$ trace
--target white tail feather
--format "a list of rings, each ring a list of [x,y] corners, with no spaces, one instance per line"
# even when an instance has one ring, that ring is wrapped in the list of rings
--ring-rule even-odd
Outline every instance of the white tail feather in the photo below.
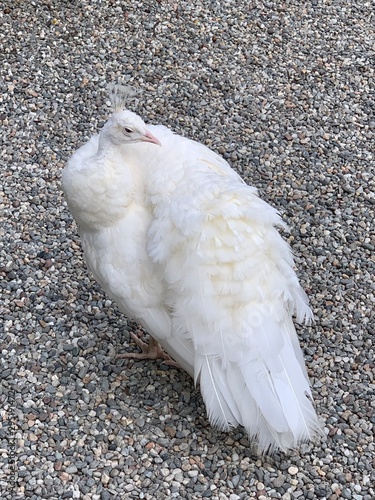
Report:
[[[300,362],[302,355],[295,356],[300,349],[297,343],[292,341],[296,335],[292,321],[287,321],[281,325],[275,324],[270,319],[265,319],[256,336],[256,346],[244,347],[241,362],[228,362],[224,365],[218,356],[200,356],[196,352],[195,374],[199,381],[203,398],[206,404],[208,416],[212,424],[224,431],[238,423],[244,426],[250,436],[256,439],[262,452],[276,448],[286,451],[295,447],[301,442],[308,440],[322,432],[309,397],[311,393],[304,366]]]
[[[218,367],[217,359],[209,356],[196,356],[195,373],[199,374],[200,380],[200,389],[207,408],[208,416],[212,424],[221,430],[228,430],[233,427],[237,426],[239,422],[235,415],[240,416],[235,401],[232,396],[227,385],[223,379],[223,374]]]

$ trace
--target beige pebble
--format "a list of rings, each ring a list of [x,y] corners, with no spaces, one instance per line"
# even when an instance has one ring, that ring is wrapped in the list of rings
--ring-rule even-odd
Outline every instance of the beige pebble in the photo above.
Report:
[[[298,472],[298,467],[294,466],[290,466],[288,469],[288,473],[291,475],[296,475]]]

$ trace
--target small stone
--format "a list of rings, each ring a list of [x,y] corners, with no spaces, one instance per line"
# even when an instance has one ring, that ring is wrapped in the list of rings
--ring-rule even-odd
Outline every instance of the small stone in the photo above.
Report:
[[[67,467],[66,466],[65,472],[69,474],[74,474],[78,471],[77,467],[73,464],[72,464]]]
[[[66,472],[65,473],[64,471],[59,473],[59,478],[64,482],[66,482],[70,480],[71,479],[71,475]]]
[[[110,476],[105,473],[104,472],[101,476],[101,482],[106,485],[110,480]]]
[[[288,469],[288,473],[291,475],[295,475],[297,474],[299,469],[297,468],[299,467],[294,466],[290,466]]]
[[[275,488],[279,488],[280,487],[285,483],[286,479],[284,475],[283,474],[279,474],[276,478],[272,479],[272,484]]]
[[[176,429],[171,427],[167,427],[169,426],[165,427],[165,430],[168,435],[173,438],[174,436],[175,438],[176,433]]]
[[[199,473],[197,470],[191,470],[189,471],[188,472],[188,476],[191,477],[197,477]]]

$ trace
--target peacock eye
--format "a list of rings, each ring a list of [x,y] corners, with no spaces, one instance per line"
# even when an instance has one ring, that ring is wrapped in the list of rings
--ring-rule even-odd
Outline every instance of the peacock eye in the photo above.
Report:
[[[133,133],[133,130],[129,127],[124,127],[123,131],[127,134],[129,134]]]

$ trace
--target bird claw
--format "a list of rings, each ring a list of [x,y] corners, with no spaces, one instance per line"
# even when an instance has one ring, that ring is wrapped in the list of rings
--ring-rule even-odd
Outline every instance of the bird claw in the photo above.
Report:
[[[134,342],[138,345],[142,352],[140,353],[127,353],[115,355],[117,359],[129,358],[132,359],[156,359],[161,358],[166,365],[175,367],[179,368],[178,364],[164,351],[156,340],[151,336],[149,343],[144,342],[135,334],[131,332],[130,335]]]

